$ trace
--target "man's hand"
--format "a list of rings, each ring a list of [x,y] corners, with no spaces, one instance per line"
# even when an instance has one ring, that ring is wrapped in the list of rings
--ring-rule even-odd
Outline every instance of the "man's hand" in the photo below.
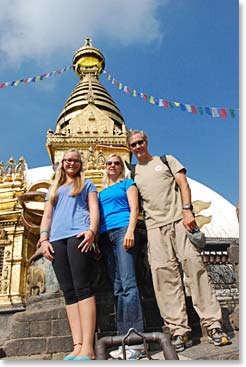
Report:
[[[196,223],[195,218],[191,210],[183,210],[183,224],[186,229],[190,232],[192,232],[197,228],[197,224]]]

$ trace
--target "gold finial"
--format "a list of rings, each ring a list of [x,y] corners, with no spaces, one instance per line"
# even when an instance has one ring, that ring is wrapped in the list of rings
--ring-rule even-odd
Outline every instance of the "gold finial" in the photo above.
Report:
[[[105,66],[105,60],[103,54],[96,48],[92,46],[92,42],[91,37],[87,36],[84,41],[84,45],[75,52],[73,56],[73,61],[74,69],[78,76],[82,79],[85,75],[89,73],[97,78],[98,78]]]
[[[23,156],[19,158],[19,161],[15,168],[16,180],[20,180],[23,179],[24,175],[24,172],[27,167],[24,157]]]
[[[92,47],[92,41],[90,37],[88,35],[85,39],[84,43],[84,47],[85,47],[89,46]]]

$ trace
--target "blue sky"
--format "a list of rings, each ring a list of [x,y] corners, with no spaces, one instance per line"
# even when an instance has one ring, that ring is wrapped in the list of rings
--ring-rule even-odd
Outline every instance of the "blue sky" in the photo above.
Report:
[[[87,35],[91,36],[93,45],[101,50],[106,60],[105,70],[114,78],[133,89],[153,97],[199,106],[239,108],[239,3],[235,0],[127,0],[90,0],[89,4],[84,0],[72,0],[68,2],[64,0],[44,0],[40,2],[33,0],[1,0],[0,29],[0,82],[18,80],[39,75],[71,65],[74,52],[83,45],[84,39]],[[174,154],[188,169],[188,176],[208,186],[236,205],[239,199],[239,114],[234,118],[215,118],[205,115],[194,114],[176,109],[165,109],[149,103],[137,96],[128,95],[113,85],[105,76],[101,75],[100,80],[112,96],[122,113],[128,128],[143,129],[148,133],[150,141],[150,152],[157,155]],[[0,88],[1,130],[0,161],[6,162],[12,155],[16,161],[23,155],[29,168],[51,164],[45,146],[47,130],[55,128],[57,118],[70,94],[78,81],[78,76],[71,70],[37,83],[21,84],[16,87]]]

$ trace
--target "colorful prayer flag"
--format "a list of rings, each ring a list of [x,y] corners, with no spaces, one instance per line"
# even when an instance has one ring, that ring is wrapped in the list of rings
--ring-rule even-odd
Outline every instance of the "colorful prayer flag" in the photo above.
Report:
[[[225,108],[221,108],[220,111],[220,117],[225,118],[227,118],[227,113]]]
[[[212,107],[212,116],[215,117],[219,117],[219,115],[218,108],[214,107]]]
[[[153,96],[151,96],[149,97],[149,101],[151,104],[155,104],[155,101]]]
[[[185,104],[185,105],[187,112],[192,112],[192,109],[190,104]]]
[[[205,107],[205,111],[208,115],[212,115],[211,111],[209,107]]]
[[[193,114],[197,114],[197,111],[195,106],[193,105],[192,104],[191,109]]]
[[[200,115],[203,115],[203,108],[202,107],[198,107],[198,111]]]

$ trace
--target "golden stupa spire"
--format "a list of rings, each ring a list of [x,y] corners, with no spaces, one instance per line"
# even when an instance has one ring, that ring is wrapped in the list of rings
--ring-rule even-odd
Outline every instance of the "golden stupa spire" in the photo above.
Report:
[[[80,81],[74,89],[67,100],[63,109],[59,115],[55,131],[56,133],[60,133],[65,130],[69,129],[69,124],[70,120],[80,113],[89,103],[93,103],[97,107],[113,120],[116,127],[121,129],[122,125],[124,125],[124,120],[118,108],[110,95],[100,82],[98,78],[105,66],[105,59],[101,51],[93,46],[90,37],[86,37],[84,45],[75,52],[73,56],[73,67],[76,73],[80,77]]]
[[[80,80],[68,98],[57,120],[55,131],[49,130],[47,134],[47,147],[52,163],[58,162],[63,152],[69,147],[75,147],[81,151],[85,157],[89,154],[88,148],[103,145],[111,148],[109,149],[123,149],[127,159],[129,151],[126,142],[126,128],[125,123],[120,111],[105,87],[100,83],[99,78],[105,67],[105,59],[101,51],[93,46],[91,38],[87,36],[82,47],[81,47],[73,54],[73,67]],[[88,159],[85,158],[85,167]]]

